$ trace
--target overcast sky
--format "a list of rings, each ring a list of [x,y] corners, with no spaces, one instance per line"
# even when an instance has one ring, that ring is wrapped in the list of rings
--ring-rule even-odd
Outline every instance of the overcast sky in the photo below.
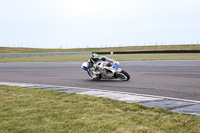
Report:
[[[177,44],[196,43],[200,42],[200,0],[0,0],[0,46],[4,46],[50,48],[60,48],[89,47],[122,46],[147,45],[164,44],[162,45],[171,44]]]

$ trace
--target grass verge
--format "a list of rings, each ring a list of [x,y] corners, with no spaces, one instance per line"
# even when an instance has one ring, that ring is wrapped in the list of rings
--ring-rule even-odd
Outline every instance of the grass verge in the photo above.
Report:
[[[200,50],[200,45],[198,44],[194,45],[167,45],[149,46],[134,46],[120,47],[116,47],[98,48],[85,48],[67,49],[48,49],[30,48],[22,48],[4,47],[0,47],[0,53],[37,53],[54,52],[112,52],[129,51],[144,51],[161,50]]]
[[[183,132],[200,132],[200,117],[169,112],[159,108],[148,108],[138,104],[134,103],[130,104],[106,98],[98,98],[90,96],[85,95],[69,94],[62,92],[56,92],[56,91],[16,87],[4,86],[0,85],[0,132],[72,132],[118,132],[118,133],[123,132]]]
[[[126,60],[126,61],[131,60],[200,60],[200,53],[191,53],[193,54],[187,53],[183,53],[185,54],[128,54],[108,55],[104,55],[110,58],[112,58],[119,61]],[[87,61],[90,57],[90,55],[70,55],[66,56],[52,56],[34,57],[24,57],[6,58],[0,58],[0,62],[49,62],[66,61]]]

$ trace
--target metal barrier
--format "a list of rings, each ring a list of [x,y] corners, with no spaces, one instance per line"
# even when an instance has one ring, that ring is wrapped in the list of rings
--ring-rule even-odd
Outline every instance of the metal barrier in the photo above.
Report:
[[[152,54],[156,53],[154,54],[159,53],[200,53],[200,50],[165,50],[161,51],[131,51],[117,52],[93,52],[91,53],[104,54]]]
[[[13,57],[26,57],[43,56],[54,56],[71,55],[91,55],[92,53],[103,54],[145,54],[162,53],[200,53],[200,50],[164,50],[162,51],[132,51],[116,52],[62,52],[46,53],[0,53],[0,58]]]

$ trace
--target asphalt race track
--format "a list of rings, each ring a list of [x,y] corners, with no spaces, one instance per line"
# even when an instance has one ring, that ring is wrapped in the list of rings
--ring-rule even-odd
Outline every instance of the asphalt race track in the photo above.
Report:
[[[33,83],[38,84],[54,85],[75,87],[79,87],[97,89],[128,92],[144,94],[162,96],[200,101],[200,61],[195,60],[191,61],[185,60],[187,61],[120,61],[120,67],[127,71],[130,74],[131,78],[127,83],[127,81],[109,80],[104,80],[96,82],[93,82],[91,78],[87,75],[86,71],[82,70],[80,67],[83,62],[50,62],[20,63],[0,63],[0,81],[5,82]]]

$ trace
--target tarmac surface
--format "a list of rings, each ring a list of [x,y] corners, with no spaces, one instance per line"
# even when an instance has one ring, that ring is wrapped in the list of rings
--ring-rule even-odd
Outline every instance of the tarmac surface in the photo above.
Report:
[[[200,60],[194,60],[190,61],[186,60],[184,61],[120,61],[120,67],[129,73],[131,77],[130,81],[108,80],[104,80],[96,82],[93,82],[86,72],[80,68],[82,62],[47,62],[13,63],[0,63],[0,82],[7,82],[30,83],[39,84],[54,85],[63,86],[78,87],[96,89],[114,91],[152,95],[168,97],[184,99],[195,100],[200,101]]]

